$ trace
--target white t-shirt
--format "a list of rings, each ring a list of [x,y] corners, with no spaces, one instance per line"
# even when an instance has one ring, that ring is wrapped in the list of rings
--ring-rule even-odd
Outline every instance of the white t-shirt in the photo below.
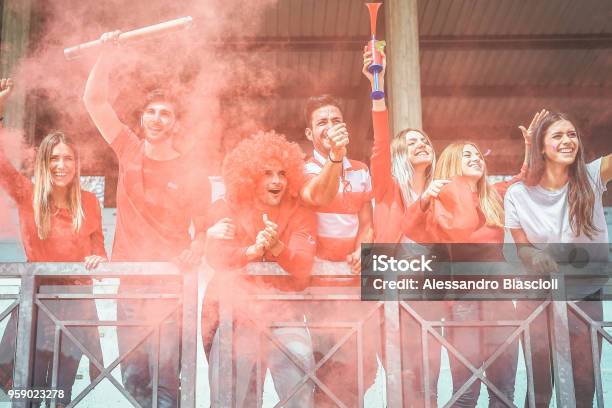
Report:
[[[553,191],[547,190],[538,185],[534,186],[527,186],[522,182],[515,183],[507,190],[504,201],[505,213],[505,226],[510,229],[522,228],[531,244],[540,249],[544,249],[551,243],[608,243],[608,234],[602,201],[602,194],[607,190],[601,179],[601,158],[586,165],[590,183],[593,189],[595,197],[593,216],[593,223],[598,230],[591,239],[583,234],[578,236],[572,231],[569,216],[569,206],[567,202],[568,184],[557,190]]]

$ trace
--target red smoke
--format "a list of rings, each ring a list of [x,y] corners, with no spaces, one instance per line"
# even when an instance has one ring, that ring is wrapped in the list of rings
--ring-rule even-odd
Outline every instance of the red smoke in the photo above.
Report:
[[[201,152],[207,163],[220,149],[220,136],[227,132],[237,132],[243,136],[261,128],[270,128],[263,123],[262,102],[235,98],[241,94],[271,94],[267,90],[274,86],[276,75],[268,71],[264,61],[259,61],[259,67],[244,58],[243,54],[227,50],[224,44],[225,38],[253,37],[260,28],[263,13],[277,2],[273,0],[248,1],[192,0],[171,3],[166,0],[132,1],[111,0],[103,2],[67,0],[60,2],[37,2],[32,13],[32,33],[29,53],[9,73],[34,101],[36,116],[35,135],[27,135],[38,143],[51,129],[61,129],[79,141],[82,149],[84,173],[104,173],[115,165],[112,154],[90,121],[81,100],[87,75],[95,59],[95,54],[67,62],[63,55],[63,48],[98,38],[103,32],[118,29],[125,31],[189,15],[193,17],[194,27],[190,30],[123,46],[116,59],[117,63],[112,75],[110,90],[111,100],[121,119],[134,129],[138,128],[139,109],[145,94],[153,88],[166,87],[179,94],[187,110],[181,124],[182,136],[179,147],[184,150]]]

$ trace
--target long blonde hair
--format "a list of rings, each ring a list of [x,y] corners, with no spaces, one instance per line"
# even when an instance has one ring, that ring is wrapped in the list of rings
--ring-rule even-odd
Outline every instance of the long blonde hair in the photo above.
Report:
[[[486,223],[488,225],[500,227],[504,227],[504,213],[502,200],[500,196],[487,180],[487,168],[485,164],[482,177],[477,181],[477,193],[479,198],[480,208],[485,217]],[[437,165],[435,169],[435,179],[449,179],[455,176],[462,175],[461,167],[464,145],[471,145],[482,155],[479,148],[475,143],[468,141],[453,142],[445,148],[441,154]]]
[[[74,232],[78,232],[83,223],[84,215],[81,199],[80,178],[80,166],[78,152],[75,146],[68,137],[59,131],[54,131],[44,138],[39,147],[36,157],[33,202],[34,216],[38,235],[41,240],[46,239],[49,235],[51,227],[51,220],[52,210],[51,205],[53,185],[50,169],[50,163],[53,150],[58,144],[62,143],[71,148],[75,157],[75,175],[73,181],[69,184],[68,198],[69,210],[72,215],[72,223]]]
[[[406,135],[411,131],[416,132],[424,136],[427,140],[432,148],[433,156],[432,162],[425,175],[426,178],[424,186],[428,186],[433,179],[433,170],[436,165],[436,156],[430,139],[424,131],[410,128],[406,128],[401,131],[392,139],[390,147],[391,151],[391,169],[392,175],[397,181],[401,192],[405,207],[415,201],[417,196],[413,188],[414,169],[408,157],[408,147],[406,139]]]

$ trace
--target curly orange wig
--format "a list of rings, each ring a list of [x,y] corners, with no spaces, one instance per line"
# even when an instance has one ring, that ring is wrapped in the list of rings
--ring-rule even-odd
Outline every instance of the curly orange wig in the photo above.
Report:
[[[297,196],[302,186],[304,179],[303,173],[304,169],[304,154],[297,143],[287,141],[285,136],[271,132],[259,132],[241,141],[225,158],[223,162],[222,173],[226,189],[226,197],[231,202],[243,206],[252,204],[255,198],[254,193],[258,180],[263,174],[264,165],[274,159],[284,166],[287,179],[287,190],[285,194],[292,196]]]

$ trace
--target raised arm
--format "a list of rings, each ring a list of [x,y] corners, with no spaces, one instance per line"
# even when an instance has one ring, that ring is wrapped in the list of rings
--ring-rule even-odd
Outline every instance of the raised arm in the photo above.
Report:
[[[522,125],[518,126],[522,133],[524,141],[524,158],[522,166],[518,174],[514,175],[510,180],[499,182],[494,184],[494,187],[502,199],[503,199],[507,190],[511,185],[524,179],[528,168],[529,156],[531,148],[531,144],[534,138],[534,135],[541,119],[545,117],[548,113],[548,110],[543,109],[535,114],[528,128],[526,128]]]
[[[6,102],[8,98],[12,92],[14,84],[12,78],[2,78],[0,81],[0,116],[3,120],[0,120],[0,127],[3,127],[3,122]]]
[[[321,172],[317,175],[310,177],[306,182],[301,191],[301,197],[306,204],[313,206],[321,206],[329,204],[338,192],[339,180],[342,170],[342,163],[336,163],[328,161],[324,166]]]
[[[11,197],[15,202],[19,203],[29,195],[26,192],[32,188],[32,182],[18,172],[6,156],[3,145],[6,143],[4,139],[8,133],[3,129],[3,120],[0,120],[0,185]],[[5,105],[13,89],[13,80],[10,78],[2,78],[0,81],[0,117],[4,118]]]
[[[372,53],[368,50],[368,46],[364,46],[363,61],[362,73],[369,81],[373,90],[374,86],[374,79],[373,74],[369,72],[368,68],[372,61]],[[383,68],[379,75],[379,88],[384,90],[384,79],[386,68],[386,57],[383,51],[380,51],[382,58],[382,62]],[[372,100],[372,111],[385,111],[386,107],[385,98],[376,100]]]
[[[300,194],[303,201],[310,206],[322,206],[330,204],[338,193],[340,176],[343,170],[343,162],[347,152],[347,146],[349,142],[349,137],[346,125],[338,117],[337,121],[332,121],[333,125],[325,129],[326,134],[325,137],[329,144],[329,151],[327,159],[321,170],[318,174],[310,174],[302,189]],[[315,123],[318,128],[329,125],[329,119],[318,118]],[[306,172],[310,173],[307,167]],[[308,128],[306,135],[308,137]]]
[[[305,183],[300,194],[303,201],[310,206],[322,206],[330,204],[338,193],[340,177],[342,173],[343,165],[342,163],[344,156],[333,156],[330,151],[330,160],[327,161],[319,174],[310,176]]]
[[[372,187],[375,200],[381,200],[387,190],[393,184],[392,171],[392,167],[390,147],[390,139],[389,118],[384,98],[372,101],[372,116],[374,135],[374,142],[372,151],[370,167],[372,175]],[[367,68],[372,62],[371,53],[366,46],[364,48],[363,61],[363,66],[362,73],[369,81],[373,89],[373,75],[369,72]],[[379,76],[379,83],[381,88],[384,88],[384,75],[386,68],[386,57],[383,53],[383,69]]]
[[[524,168],[526,170],[529,160],[529,153],[534,136],[538,126],[541,120],[550,112],[545,109],[543,109],[536,113],[533,118],[528,128],[526,128],[520,124],[519,128],[521,131],[524,139],[525,147],[524,159],[521,171],[522,174]]]
[[[119,119],[116,113],[110,104],[108,96],[109,76],[111,65],[111,56],[113,49],[113,45],[116,45],[118,41],[119,31],[102,34],[101,40],[105,46],[103,48],[99,56],[88,77],[83,98],[84,103],[87,110],[94,123],[106,141],[111,144],[119,134],[124,125]]]

